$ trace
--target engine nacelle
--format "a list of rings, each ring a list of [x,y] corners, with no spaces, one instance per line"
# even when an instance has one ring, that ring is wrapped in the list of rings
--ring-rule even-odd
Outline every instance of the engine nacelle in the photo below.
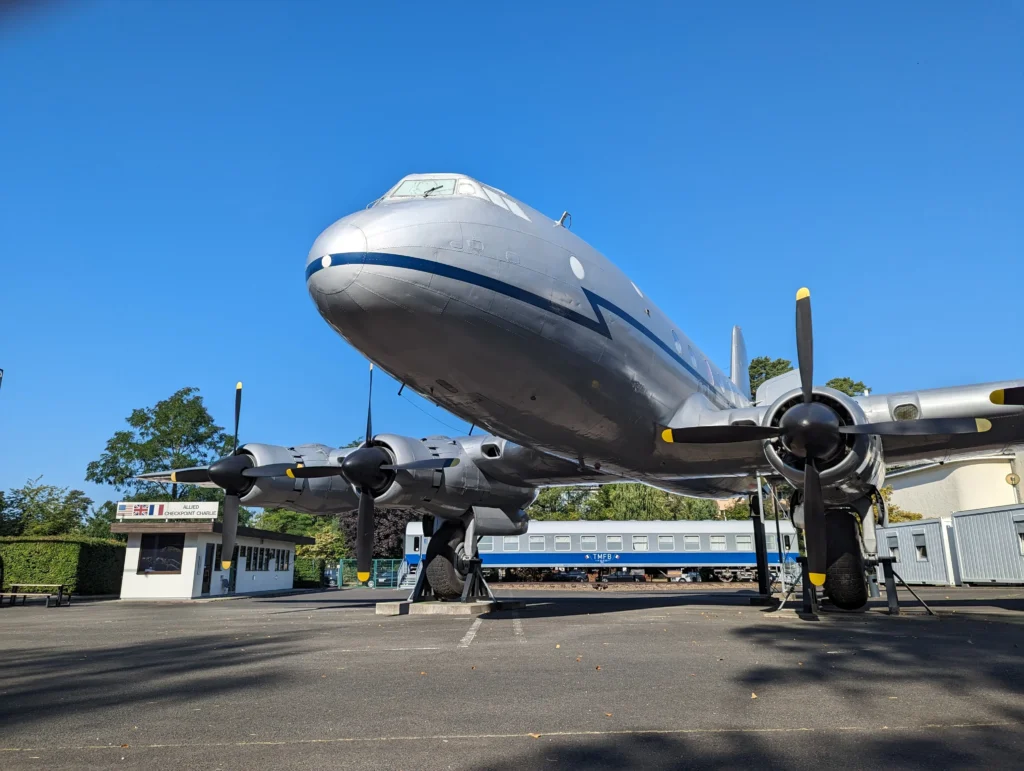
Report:
[[[837,505],[852,502],[874,489],[880,489],[884,481],[884,459],[880,437],[872,435],[843,435],[843,440],[831,456],[817,462],[826,503]],[[765,444],[765,452],[769,463],[797,489],[802,489],[804,482],[804,459],[791,453],[779,438]],[[851,425],[868,423],[867,419],[859,404],[841,392],[825,387],[815,386],[814,401],[824,403],[838,415],[841,424]],[[800,390],[793,390],[778,398],[766,412],[763,422],[764,426],[779,426],[782,416],[792,407],[803,400]]]
[[[292,479],[285,476],[255,479],[252,486],[241,498],[242,505],[265,507],[283,507],[311,514],[327,514],[348,511],[357,508],[358,499],[348,482],[341,476],[313,479]],[[245,444],[240,451],[251,456],[257,466],[281,463],[301,463],[308,465],[338,464],[351,449],[335,449],[319,444],[312,444],[289,447],[261,444]]]
[[[485,475],[459,442],[447,437],[430,437],[419,439],[389,434],[381,434],[374,437],[375,444],[385,448],[399,464],[432,458],[454,459],[458,462],[442,470],[420,470],[400,471],[389,474],[387,486],[377,494],[376,505],[387,508],[403,508],[421,510],[446,518],[461,518],[474,506],[503,510],[509,519],[508,529],[500,522],[490,522],[486,525],[487,533],[477,530],[481,534],[511,534],[525,531],[525,518],[518,513],[536,498],[536,488],[512,485]]]

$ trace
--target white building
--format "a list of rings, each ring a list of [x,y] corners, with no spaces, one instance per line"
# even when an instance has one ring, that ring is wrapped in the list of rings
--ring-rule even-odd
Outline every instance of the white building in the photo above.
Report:
[[[112,525],[111,532],[128,534],[128,540],[121,589],[121,599],[187,599],[230,594],[247,594],[291,589],[293,585],[295,546],[301,544],[314,544],[313,538],[239,527],[235,558],[231,571],[221,571],[221,522],[180,522],[128,521]]]
[[[1022,490],[1020,478],[1024,476],[1024,454],[1001,454],[920,465],[888,473],[885,482],[893,488],[892,502],[905,510],[921,514],[926,518],[939,518],[949,521],[955,512],[1014,505],[1022,502]]]

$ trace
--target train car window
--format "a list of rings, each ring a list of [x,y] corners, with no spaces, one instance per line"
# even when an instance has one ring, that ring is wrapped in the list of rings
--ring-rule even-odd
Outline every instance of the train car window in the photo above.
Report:
[[[544,551],[545,547],[545,537],[542,535],[529,535],[529,551]]]
[[[481,552],[493,552],[493,536],[484,536],[479,539],[477,550]]]
[[[520,541],[518,536],[503,536],[503,551],[508,552],[515,552],[519,551]]]
[[[778,544],[776,535],[772,534],[766,535],[766,547],[769,552],[778,551]]]
[[[413,551],[417,553],[420,551],[421,539],[418,535],[413,538]]]
[[[633,551],[648,551],[648,535],[632,535],[632,547]]]
[[[554,535],[554,551],[571,551],[571,535]]]
[[[596,535],[580,535],[581,551],[597,551],[597,539]]]
[[[792,535],[784,535],[784,541],[785,551],[788,552],[792,550]]]
[[[622,551],[622,535],[607,535],[606,540],[605,547],[607,551]]]
[[[684,535],[684,551],[700,551],[700,535]]]
[[[673,535],[658,535],[658,549],[664,551],[672,551],[675,547]]]
[[[726,535],[710,535],[710,551],[726,551]]]
[[[736,548],[740,551],[748,551],[753,550],[752,541],[752,535],[744,534],[738,534],[736,537]]]

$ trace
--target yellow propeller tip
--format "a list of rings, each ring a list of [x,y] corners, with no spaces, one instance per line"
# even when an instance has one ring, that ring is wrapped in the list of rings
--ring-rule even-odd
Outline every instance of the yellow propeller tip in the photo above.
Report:
[[[242,388],[242,382],[240,381],[239,380],[236,384],[236,390],[241,390]]]
[[[288,469],[287,468],[285,473],[288,478],[294,479],[295,477],[292,469]]]
[[[357,578],[359,582],[364,583],[369,581],[370,577],[370,572],[357,572]]]
[[[176,477],[176,473],[172,472],[170,476],[171,481],[172,483],[176,483],[177,482]]]
[[[223,561],[221,562],[222,566],[222,570],[230,570],[231,566],[231,561]]]
[[[977,428],[979,433],[983,433],[988,431],[992,428],[992,424],[989,420],[982,418],[977,418],[976,421]]]
[[[662,431],[661,436],[662,440],[667,443],[673,443],[674,441],[672,433],[672,429],[667,428]]]
[[[825,574],[815,573],[809,573],[809,578],[811,582],[814,586],[823,586],[825,582],[826,578]]]
[[[804,287],[799,289],[796,295],[796,299],[799,300],[805,299],[810,297],[810,291],[808,288]]]
[[[1004,389],[994,390],[990,395],[990,400],[993,404],[1000,405],[1005,405],[1005,393]]]

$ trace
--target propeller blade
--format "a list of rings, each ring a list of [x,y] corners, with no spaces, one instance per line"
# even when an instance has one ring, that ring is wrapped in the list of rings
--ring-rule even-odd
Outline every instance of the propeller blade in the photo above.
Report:
[[[223,511],[222,536],[222,549],[221,566],[223,570],[230,570],[233,559],[233,553],[237,535],[240,498],[236,495],[229,494],[225,496]]]
[[[825,510],[819,474],[813,460],[808,458],[805,467],[804,494],[803,498],[804,512],[805,539],[809,579],[814,586],[823,586],[826,578],[827,542],[825,522]]]
[[[982,418],[938,418],[874,423],[839,427],[839,432],[845,434],[891,436],[920,436],[981,433],[991,430],[991,422]]]
[[[373,363],[371,362],[369,366],[369,381],[368,398],[367,415],[366,436],[364,446],[369,447],[372,439],[372,391],[373,369]]]
[[[388,464],[380,466],[380,470],[387,471],[411,470],[434,469],[442,469],[457,466],[461,461],[457,458],[431,458],[400,464]]]
[[[170,474],[170,479],[172,483],[196,484],[211,481],[209,473],[209,467],[194,467],[190,468],[172,471]]]
[[[810,290],[802,287],[796,294],[796,326],[798,365],[804,402],[809,404],[812,400],[813,386],[813,336],[810,297]]]
[[[234,420],[234,428],[233,453],[237,453],[238,447],[239,424],[242,394],[242,383],[240,380],[236,385]]]
[[[374,537],[374,500],[370,489],[365,487],[360,490],[358,510],[356,543],[357,561],[357,577],[359,581],[364,583],[369,581],[371,574]]]
[[[782,428],[751,425],[721,425],[719,426],[700,426],[680,428],[666,428],[661,433],[662,440],[668,443],[725,443],[753,441],[775,438],[783,433]]]
[[[290,476],[295,479],[294,474],[295,469],[304,467],[303,464],[291,463],[279,463],[277,464],[269,464],[246,469],[241,472],[243,476],[251,478],[265,478],[281,476]],[[289,475],[289,471],[294,472]]]
[[[1024,406],[1024,387],[1010,387],[1012,388],[1001,389],[993,391],[990,395],[990,400],[993,404],[1000,405],[1009,405]]]
[[[299,479],[310,479],[323,478],[337,476],[344,476],[341,466],[312,466],[294,465],[289,469],[285,470],[284,474],[290,478]]]

